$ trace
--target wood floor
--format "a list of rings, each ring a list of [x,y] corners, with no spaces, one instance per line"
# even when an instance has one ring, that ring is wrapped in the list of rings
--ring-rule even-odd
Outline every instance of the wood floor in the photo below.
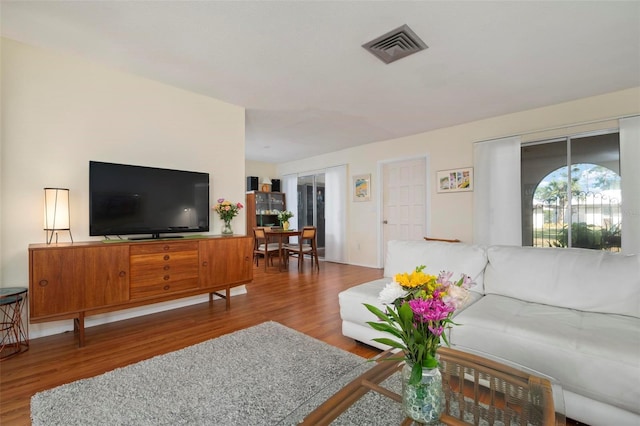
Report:
[[[86,347],[78,348],[72,332],[32,340],[28,351],[0,363],[0,425],[30,425],[30,399],[33,394],[76,380],[93,376],[161,354],[177,350],[225,334],[267,321],[272,320],[338,347],[364,357],[372,357],[380,352],[376,349],[358,343],[341,335],[341,325],[337,295],[342,290],[382,276],[383,270],[323,262],[320,273],[313,273],[307,266],[301,274],[295,269],[279,273],[275,267],[263,273],[262,265],[254,270],[254,281],[247,285],[247,294],[232,297],[230,311],[225,311],[225,301],[216,299],[211,305],[207,302],[183,308],[93,327],[86,329]],[[567,425],[578,425],[568,420]]]
[[[204,303],[160,313],[93,327],[86,329],[86,347],[78,348],[72,332],[31,340],[28,351],[0,363],[0,425],[30,425],[30,398],[34,393],[80,379],[90,377],[161,354],[174,351],[222,335],[270,320],[275,321],[336,346],[364,357],[370,357],[380,352],[342,336],[337,295],[342,290],[382,276],[382,270],[325,262],[321,263],[320,273],[312,272],[307,263],[302,274],[294,267],[288,272],[277,272],[277,266],[264,273],[262,261],[259,268],[254,268],[254,281],[247,285],[247,294],[231,297],[231,311],[225,311],[225,300],[215,300],[212,304]]]

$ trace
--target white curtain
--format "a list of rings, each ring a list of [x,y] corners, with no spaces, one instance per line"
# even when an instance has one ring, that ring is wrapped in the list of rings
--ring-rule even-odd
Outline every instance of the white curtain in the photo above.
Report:
[[[521,206],[521,184],[520,167],[521,137],[512,137],[474,143],[473,151],[474,159],[474,206],[473,239],[475,244],[500,245],[522,245]]]
[[[345,164],[340,166],[333,167],[325,169],[325,260],[330,261],[344,263],[346,262],[346,225],[347,187],[347,168]]]
[[[640,254],[640,137],[640,116],[619,119],[620,153],[621,183],[622,197],[622,252],[626,254]]]
[[[294,215],[289,221],[290,227],[294,229],[298,229],[298,204],[297,181],[298,177],[297,174],[290,174],[282,176],[281,182],[282,189],[285,194],[286,205],[286,209],[294,213]]]

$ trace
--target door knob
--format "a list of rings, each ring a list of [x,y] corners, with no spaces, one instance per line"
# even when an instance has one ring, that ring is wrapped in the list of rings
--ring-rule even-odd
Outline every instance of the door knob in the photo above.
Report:
[[[388,221],[387,220],[383,220],[383,224],[388,224]]]

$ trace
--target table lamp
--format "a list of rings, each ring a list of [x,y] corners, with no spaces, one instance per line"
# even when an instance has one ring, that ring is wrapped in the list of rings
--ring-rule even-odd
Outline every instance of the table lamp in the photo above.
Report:
[[[69,189],[63,188],[44,188],[45,193],[44,200],[44,229],[46,232],[46,243],[51,244],[54,234],[58,243],[58,231],[68,231],[72,242],[73,240],[70,229],[69,206]]]
[[[264,192],[270,192],[272,183],[271,181],[272,180],[267,177],[265,177],[262,182],[261,191]]]

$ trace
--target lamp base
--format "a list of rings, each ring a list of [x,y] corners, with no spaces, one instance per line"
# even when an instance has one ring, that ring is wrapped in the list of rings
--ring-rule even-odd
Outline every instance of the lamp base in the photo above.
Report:
[[[51,244],[53,239],[55,233],[55,244],[59,243],[58,242],[58,230],[45,230],[46,232],[46,244]],[[62,230],[63,231],[68,231],[72,243],[74,242],[73,239],[70,229]]]

